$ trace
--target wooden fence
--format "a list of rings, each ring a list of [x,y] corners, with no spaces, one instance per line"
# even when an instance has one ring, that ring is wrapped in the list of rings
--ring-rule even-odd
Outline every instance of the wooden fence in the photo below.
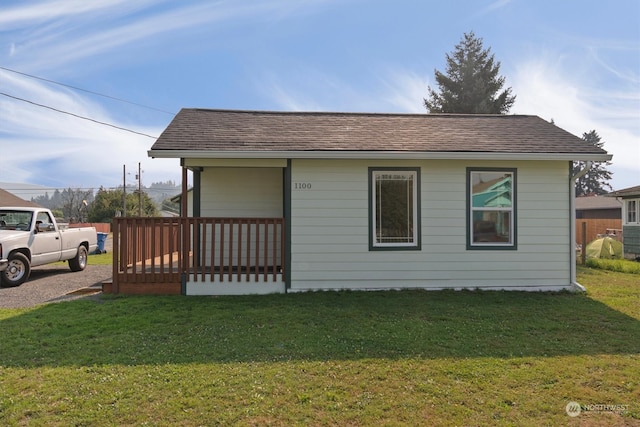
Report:
[[[87,227],[91,226],[95,227],[97,232],[107,233],[107,234],[111,232],[111,224],[109,223],[71,223],[73,224],[68,224],[68,228],[72,228]]]
[[[615,238],[618,240],[623,241],[622,228],[622,219],[576,219],[576,243],[580,245],[585,245],[599,237],[597,236],[606,234],[608,230],[611,231],[615,231]],[[586,223],[586,237],[584,243],[582,240],[582,224]]]

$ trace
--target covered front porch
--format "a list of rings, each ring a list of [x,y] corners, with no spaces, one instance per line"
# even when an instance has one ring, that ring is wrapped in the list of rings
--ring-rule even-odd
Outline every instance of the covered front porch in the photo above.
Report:
[[[121,218],[113,219],[113,269],[112,284],[103,288],[106,293],[141,294],[225,295],[236,294],[261,294],[285,292],[285,236],[284,217],[264,218],[208,217],[148,218]]]

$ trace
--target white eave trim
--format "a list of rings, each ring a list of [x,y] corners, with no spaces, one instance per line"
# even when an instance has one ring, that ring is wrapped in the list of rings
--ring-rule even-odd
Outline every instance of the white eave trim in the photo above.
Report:
[[[450,160],[553,160],[574,161],[578,160],[585,161],[610,161],[613,155],[607,154],[546,153],[478,152],[421,152],[399,151],[261,151],[206,151],[184,150],[148,150],[148,156],[154,158],[215,158],[236,159],[240,158],[249,159],[273,159],[277,158],[302,159],[423,159]]]

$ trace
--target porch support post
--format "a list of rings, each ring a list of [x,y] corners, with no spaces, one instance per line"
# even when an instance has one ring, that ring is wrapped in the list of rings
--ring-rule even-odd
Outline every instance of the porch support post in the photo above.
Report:
[[[183,166],[182,169],[182,185],[181,208],[181,217],[186,218],[188,215],[188,183],[187,168]]]
[[[192,217],[201,217],[201,176],[202,168],[192,168],[192,177],[193,181],[192,194]]]
[[[124,263],[123,257],[119,256],[121,251],[120,246],[120,232],[121,228],[120,218],[115,217],[113,221],[112,232],[113,239],[112,256],[112,294],[119,294],[119,289],[118,274],[121,268],[120,263]],[[126,272],[126,265],[123,266]]]
[[[287,165],[284,171],[284,180],[283,178],[284,189],[283,200],[284,204],[283,208],[284,218],[284,240],[283,244],[285,249],[284,254],[284,270],[285,292],[287,292],[291,287],[291,216],[292,218],[291,209],[292,205],[291,200],[291,192],[292,187],[291,182],[292,176],[292,160],[287,158]]]

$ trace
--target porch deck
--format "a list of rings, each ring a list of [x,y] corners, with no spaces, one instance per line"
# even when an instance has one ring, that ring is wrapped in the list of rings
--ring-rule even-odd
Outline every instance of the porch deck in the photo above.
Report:
[[[113,283],[104,292],[135,294],[220,294],[284,292],[284,218],[201,218],[115,218],[113,229]]]

